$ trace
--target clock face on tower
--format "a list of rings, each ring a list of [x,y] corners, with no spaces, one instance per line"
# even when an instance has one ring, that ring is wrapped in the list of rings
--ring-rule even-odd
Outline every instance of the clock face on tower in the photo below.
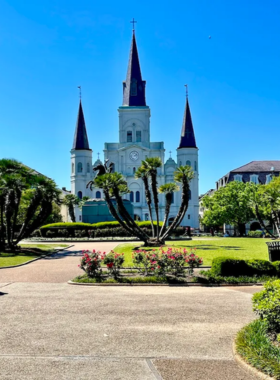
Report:
[[[139,157],[139,153],[136,151],[132,151],[129,155],[130,159],[133,161],[137,161],[137,160]]]

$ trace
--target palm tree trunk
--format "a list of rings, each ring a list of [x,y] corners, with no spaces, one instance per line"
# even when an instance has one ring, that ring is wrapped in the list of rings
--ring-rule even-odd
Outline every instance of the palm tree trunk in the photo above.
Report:
[[[151,193],[149,187],[148,178],[147,176],[143,176],[142,179],[144,184],[145,192],[146,201],[148,206],[149,213],[151,225],[152,232],[152,236],[154,239],[155,235],[155,227],[153,221],[152,211],[151,204]]]
[[[13,211],[15,200],[15,195],[14,190],[9,190],[6,196],[5,208],[6,226],[7,240],[7,244],[10,249],[14,248],[13,247],[12,236],[12,221]]]
[[[22,192],[20,189],[17,189],[16,192],[15,203],[14,212],[13,221],[12,230],[12,234],[11,238],[13,242],[14,239],[14,236],[17,224],[17,218],[19,210],[19,208]]]
[[[157,174],[155,169],[155,173],[153,170],[151,173],[151,183],[153,196],[154,200],[155,210],[157,222],[156,233],[157,241],[159,241],[159,211],[158,204],[159,204],[157,188]]]
[[[108,192],[104,189],[103,190],[104,194],[106,203],[107,203],[109,210],[111,214],[119,223],[119,224],[133,236],[134,232],[121,218],[117,212],[112,202]]]
[[[68,207],[69,214],[72,222],[75,223],[76,221],[74,210],[74,205],[70,203]]]
[[[4,197],[5,196],[1,195],[0,200],[0,235],[0,246],[4,251],[5,245],[5,235],[4,218]]]
[[[162,227],[161,228],[160,233],[159,235],[161,236],[165,229],[168,219],[168,218],[170,211],[171,204],[172,200],[172,195],[171,193],[167,193],[165,197],[166,201],[165,208],[165,215]]]
[[[38,208],[39,207],[42,200],[42,193],[40,190],[36,190],[36,191],[30,203],[26,212],[26,216],[23,224],[21,228],[17,239],[17,243],[16,244],[20,241],[25,234],[26,229],[27,231],[28,225],[34,216],[35,213]]]
[[[146,242],[149,238],[140,228],[131,217],[130,215],[124,206],[122,199],[117,188],[115,188],[114,190],[113,188],[115,198],[116,198],[118,209],[120,214],[124,219],[131,229],[133,230],[134,234]]]
[[[189,196],[189,187],[188,183],[182,183],[182,191],[181,204],[178,212],[172,223],[161,238],[165,240],[167,236],[171,233],[173,229],[177,227],[177,226],[183,219],[188,208]]]

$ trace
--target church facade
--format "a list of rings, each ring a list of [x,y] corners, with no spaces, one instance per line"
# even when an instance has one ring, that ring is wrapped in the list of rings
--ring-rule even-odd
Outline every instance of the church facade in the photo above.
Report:
[[[181,225],[199,229],[198,168],[198,154],[188,98],[186,100],[182,129],[178,129],[178,135],[179,145],[177,149],[177,158],[176,162],[170,157],[165,163],[165,155],[164,142],[150,142],[150,109],[146,102],[146,83],[142,78],[140,64],[134,30],[133,33],[126,79],[123,83],[123,104],[118,108],[119,122],[119,142],[105,142],[104,149],[104,160],[108,159],[109,163],[113,163],[113,170],[122,173],[127,182],[131,192],[123,197],[133,203],[135,220],[149,220],[148,208],[146,203],[143,183],[141,179],[135,179],[134,174],[143,160],[149,157],[159,157],[163,163],[162,167],[158,169],[158,185],[174,182],[173,175],[177,167],[181,165],[190,165],[196,175],[190,184],[190,194],[189,207]],[[92,199],[102,198],[102,189],[95,189],[91,190],[86,188],[87,183],[93,178],[92,168],[101,162],[98,160],[92,165],[92,151],[89,144],[82,105],[80,101],[71,157],[71,192],[79,197],[88,196]],[[177,191],[174,195],[169,217],[171,222],[176,215],[181,202],[181,191]],[[160,220],[164,219],[165,201],[164,195],[160,194],[159,199]],[[82,211],[77,207],[75,211],[77,221],[82,221]]]

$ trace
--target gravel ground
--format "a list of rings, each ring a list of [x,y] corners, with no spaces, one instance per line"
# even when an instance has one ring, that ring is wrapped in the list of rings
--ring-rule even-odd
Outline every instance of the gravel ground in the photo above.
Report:
[[[237,331],[254,318],[251,303],[251,294],[260,288],[254,287],[222,288],[188,287],[94,287],[70,286],[65,282],[80,273],[78,266],[80,250],[86,248],[98,248],[96,242],[93,247],[88,244],[79,243],[66,254],[58,254],[51,258],[43,259],[19,268],[0,270],[0,380],[55,380],[59,379],[76,380],[151,380],[155,379],[172,380],[251,380],[256,378],[241,369],[234,360],[232,350],[232,341]],[[114,247],[115,243],[99,243],[102,251],[109,251]]]

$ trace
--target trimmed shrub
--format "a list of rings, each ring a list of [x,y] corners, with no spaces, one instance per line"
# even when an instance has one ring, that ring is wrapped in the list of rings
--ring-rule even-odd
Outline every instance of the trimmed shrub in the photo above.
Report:
[[[41,234],[39,229],[36,229],[38,230],[33,231],[30,236],[33,237],[41,237]]]
[[[279,278],[280,276],[280,261],[274,261],[276,262],[272,262],[272,264],[274,267],[276,271],[276,274]]]
[[[271,276],[276,274],[276,269],[274,265],[270,262],[265,260],[242,260],[234,259],[223,257],[213,258],[212,264],[211,273],[216,276],[252,276],[256,275],[258,276],[267,275]]]
[[[56,233],[53,231],[47,231],[46,234],[46,236],[50,238],[55,237]]]
[[[255,231],[249,231],[248,233],[248,237],[255,238],[261,238],[263,236],[263,232],[259,230]]]
[[[271,281],[267,282],[264,286],[264,290],[258,293],[253,296],[253,310],[259,315],[261,319],[267,322],[269,330],[276,333],[280,333],[280,280]]]

